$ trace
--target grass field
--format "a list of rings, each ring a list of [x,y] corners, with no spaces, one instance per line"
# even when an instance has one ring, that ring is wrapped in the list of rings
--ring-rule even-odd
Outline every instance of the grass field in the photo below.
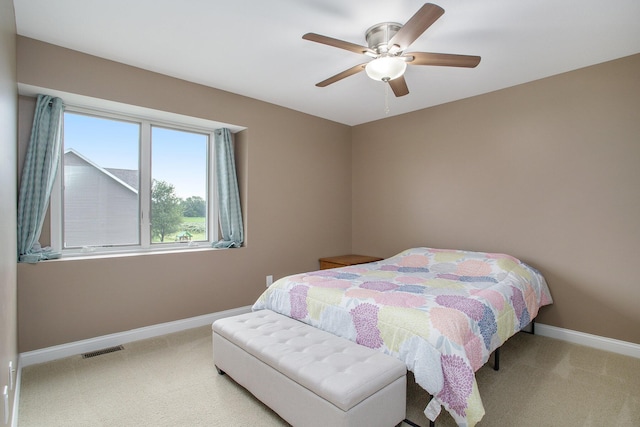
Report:
[[[172,243],[177,241],[177,236],[184,231],[188,231],[192,236],[190,241],[201,241],[206,240],[206,228],[205,224],[206,218],[204,217],[183,217],[182,222],[182,226],[180,230],[175,233],[170,234],[165,236],[164,243]],[[158,243],[161,241],[157,238],[153,238],[153,243]]]

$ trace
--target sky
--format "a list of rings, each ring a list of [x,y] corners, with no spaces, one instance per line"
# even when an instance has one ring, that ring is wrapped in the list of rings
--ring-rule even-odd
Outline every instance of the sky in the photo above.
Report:
[[[139,142],[140,128],[138,123],[115,120],[110,120],[65,111],[64,134],[64,150],[72,148],[96,164],[104,168],[130,169],[135,170],[139,169]],[[165,181],[174,185],[177,196],[183,199],[193,196],[198,196],[206,199],[207,135],[174,130],[153,126],[152,131],[152,178]]]

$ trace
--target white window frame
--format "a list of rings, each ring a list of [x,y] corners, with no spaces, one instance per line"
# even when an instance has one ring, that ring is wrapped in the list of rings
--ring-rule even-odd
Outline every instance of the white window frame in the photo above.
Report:
[[[63,188],[64,160],[62,143],[58,169],[52,191],[50,203],[51,235],[51,246],[54,251],[62,253],[62,257],[91,255],[95,256],[122,253],[141,253],[204,248],[211,248],[213,243],[218,240],[218,229],[217,188],[216,182],[215,165],[214,133],[217,127],[205,127],[165,119],[103,110],[70,104],[65,101],[65,112],[83,114],[101,118],[118,120],[139,123],[141,127],[139,170],[140,183],[139,200],[139,222],[140,244],[123,246],[96,246],[68,249],[63,248]],[[175,242],[152,243],[150,216],[151,206],[151,126],[209,135],[207,167],[207,241],[191,242]]]

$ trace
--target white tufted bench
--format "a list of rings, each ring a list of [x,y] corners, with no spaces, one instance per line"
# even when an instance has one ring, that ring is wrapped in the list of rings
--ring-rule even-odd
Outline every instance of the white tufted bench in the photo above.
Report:
[[[406,402],[406,367],[402,362],[392,357],[268,310],[263,310],[217,320],[212,324],[214,362],[220,374],[226,373],[293,426],[314,426],[389,427],[399,424],[405,418]]]

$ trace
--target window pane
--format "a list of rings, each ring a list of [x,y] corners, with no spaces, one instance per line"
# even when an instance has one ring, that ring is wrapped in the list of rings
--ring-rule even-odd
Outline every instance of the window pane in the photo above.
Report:
[[[207,241],[207,186],[208,178],[207,169],[208,135],[153,126],[151,131],[152,173],[151,215],[152,243]]]
[[[64,113],[64,184],[63,239],[65,248],[88,246],[131,245],[140,244],[139,221],[139,158],[140,124],[67,112]]]

